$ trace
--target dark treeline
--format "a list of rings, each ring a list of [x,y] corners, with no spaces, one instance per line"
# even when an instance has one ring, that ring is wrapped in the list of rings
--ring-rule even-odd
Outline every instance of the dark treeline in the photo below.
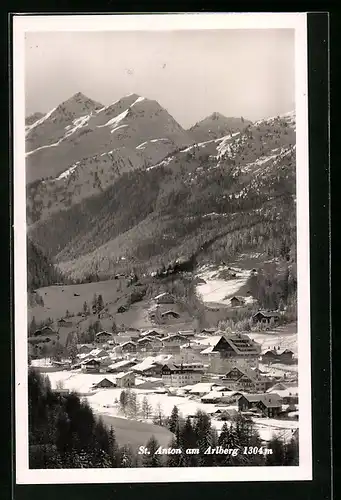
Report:
[[[52,391],[47,377],[43,377],[33,369],[29,369],[28,380],[29,418],[29,462],[30,468],[92,468],[115,467],[132,467],[137,465],[137,457],[129,446],[119,447],[116,441],[115,434],[113,429],[108,430],[100,419],[96,419],[90,407],[75,394],[62,395]]]
[[[50,259],[45,255],[44,251],[29,238],[27,238],[27,283],[28,291],[31,292],[38,288],[51,285],[57,282],[63,282],[64,278],[61,273]]]
[[[298,450],[297,443],[293,438],[287,445],[277,438],[269,442],[265,448],[272,449],[272,454],[268,454],[263,450],[261,441],[252,423],[239,415],[230,426],[225,423],[219,436],[212,426],[210,416],[199,410],[194,418],[183,419],[179,415],[178,408],[175,406],[170,417],[160,419],[160,423],[167,426],[174,436],[168,446],[182,452],[168,455],[156,453],[161,447],[153,435],[146,444],[149,454],[139,454],[129,446],[119,446],[116,440],[114,429],[108,429],[100,419],[96,419],[90,407],[74,393],[66,394],[52,391],[48,379],[30,367],[28,379],[29,421],[29,468],[104,468],[127,467],[175,467],[208,466],[263,465],[298,465]],[[209,447],[217,447],[239,449],[235,455],[205,453]],[[264,451],[250,454],[243,452],[245,446]],[[186,453],[187,449],[199,449],[199,454]],[[156,424],[160,416],[155,415],[154,420]],[[147,402],[144,406],[143,411],[147,411]],[[119,401],[122,406],[124,397]]]
[[[248,286],[253,297],[257,299],[259,306],[263,308],[275,310],[279,309],[283,311],[286,307],[286,311],[294,314],[293,320],[295,319],[297,298],[296,296],[297,286],[296,265],[284,265],[282,269],[278,270],[277,266],[274,264],[258,270],[257,274],[249,277]]]

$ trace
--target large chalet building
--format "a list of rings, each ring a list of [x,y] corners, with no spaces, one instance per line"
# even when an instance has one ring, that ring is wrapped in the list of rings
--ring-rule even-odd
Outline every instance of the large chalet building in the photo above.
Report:
[[[215,373],[224,374],[236,366],[258,368],[259,359],[261,352],[261,346],[251,339],[247,335],[240,333],[226,333],[218,337],[216,341],[200,353],[208,357],[210,364],[209,371]]]

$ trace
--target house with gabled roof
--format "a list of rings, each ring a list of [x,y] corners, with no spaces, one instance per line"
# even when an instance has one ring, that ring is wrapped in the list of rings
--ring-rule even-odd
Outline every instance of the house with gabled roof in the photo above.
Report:
[[[274,347],[273,349],[270,349],[266,351],[262,354],[262,362],[269,363],[292,363],[294,358],[294,353],[291,349],[278,347],[278,348]]]
[[[210,371],[213,373],[218,373],[223,374],[235,366],[241,366],[258,367],[258,365],[261,349],[260,345],[258,344],[247,335],[240,333],[224,333],[221,335],[216,337],[212,337],[212,342],[210,339],[210,345],[203,350],[200,354],[207,356],[210,361]]]
[[[107,342],[108,340],[112,340],[113,336],[114,335],[110,332],[105,331],[101,331],[97,333],[96,332],[95,338],[96,342],[101,343]]]
[[[151,329],[146,331],[145,331],[141,333],[141,337],[160,337],[162,336],[162,333],[159,331],[155,329]]]
[[[122,352],[125,353],[135,353],[137,349],[137,345],[135,342],[131,341],[126,341],[128,342],[121,343],[119,347]]]
[[[264,392],[272,385],[272,381],[267,377],[263,376],[257,369],[244,366],[242,367],[235,367],[228,371],[222,379],[222,383],[227,386],[231,390],[237,391],[256,392]]]
[[[100,369],[100,361],[97,360],[93,358],[92,358],[82,362],[81,367],[82,367],[82,371],[88,373],[99,373]]]
[[[251,409],[257,409],[262,412],[263,415],[272,418],[278,415],[282,408],[282,400],[278,394],[269,394],[264,393],[260,394],[243,394],[238,400],[238,405],[239,411],[247,411]]]
[[[126,360],[122,360],[115,362],[108,366],[106,371],[109,373],[117,373],[127,370],[125,371],[131,370],[131,368],[138,364],[137,363],[136,357],[132,359]]]
[[[241,296],[234,296],[230,299],[231,305],[232,307],[236,307],[245,305],[245,298]]]
[[[274,322],[278,322],[280,317],[280,313],[277,311],[268,311],[260,310],[252,316],[252,319],[254,323],[262,323],[269,324],[272,319]]]
[[[276,393],[277,394],[282,398],[283,404],[298,404],[299,400],[299,398],[298,387],[291,384],[286,384],[282,382],[278,382],[266,391],[270,394],[272,393]]]

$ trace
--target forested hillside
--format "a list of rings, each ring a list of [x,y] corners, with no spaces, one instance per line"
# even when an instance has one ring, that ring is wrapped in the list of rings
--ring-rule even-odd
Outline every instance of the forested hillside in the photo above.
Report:
[[[102,192],[36,223],[30,227],[29,234],[58,264],[65,274],[75,280],[95,273],[104,278],[112,276],[122,265],[152,270],[182,257],[186,259],[195,255],[199,262],[229,260],[242,252],[262,251],[270,257],[277,257],[293,262],[296,258],[295,181],[295,135],[293,118],[290,114],[286,117],[280,117],[248,126],[244,133],[183,150],[170,154],[169,158],[152,168],[136,170],[124,173],[109,187]]]
[[[29,238],[27,238],[27,283],[28,291],[32,291],[38,288],[50,285],[63,280],[62,274],[60,272],[49,258],[44,253],[42,249]]]

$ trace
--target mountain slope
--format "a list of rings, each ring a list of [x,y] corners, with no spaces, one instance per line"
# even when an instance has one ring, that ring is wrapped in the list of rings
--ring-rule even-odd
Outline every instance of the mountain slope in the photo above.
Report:
[[[230,117],[228,118],[217,112],[214,112],[209,116],[195,124],[195,125],[188,130],[196,143],[199,143],[211,140],[218,139],[231,133],[244,130],[251,122],[242,118],[238,118]]]
[[[43,245],[47,242],[50,254],[56,259],[60,268],[74,279],[81,279],[95,272],[103,277],[113,276],[123,265],[128,268],[141,266],[148,270],[173,261],[179,257],[189,258],[194,255],[200,260],[213,260],[230,259],[241,251],[254,250],[266,252],[270,256],[295,259],[295,123],[294,113],[258,122],[241,132],[187,147],[169,154],[167,158],[146,169],[123,173],[113,184],[101,193],[35,223],[30,229],[31,238]]]
[[[44,114],[40,112],[36,112],[30,115],[25,118],[25,124],[26,126],[30,126],[34,124],[37,121],[42,118],[43,118]]]
[[[92,164],[96,162],[99,170],[96,174],[101,175],[100,169],[108,171],[111,164],[121,163],[123,171],[144,166],[158,161],[175,149],[193,143],[192,137],[155,101],[132,94],[106,107],[77,94],[41,119],[28,130],[26,138],[27,144],[26,165],[28,183],[47,178],[60,180],[62,174],[67,177],[80,166],[87,172],[93,170]],[[149,141],[158,141],[158,148],[150,145]]]
[[[27,240],[27,286],[29,291],[32,291],[37,288],[50,285],[63,280],[60,272],[52,262],[36,244],[29,238]]]

